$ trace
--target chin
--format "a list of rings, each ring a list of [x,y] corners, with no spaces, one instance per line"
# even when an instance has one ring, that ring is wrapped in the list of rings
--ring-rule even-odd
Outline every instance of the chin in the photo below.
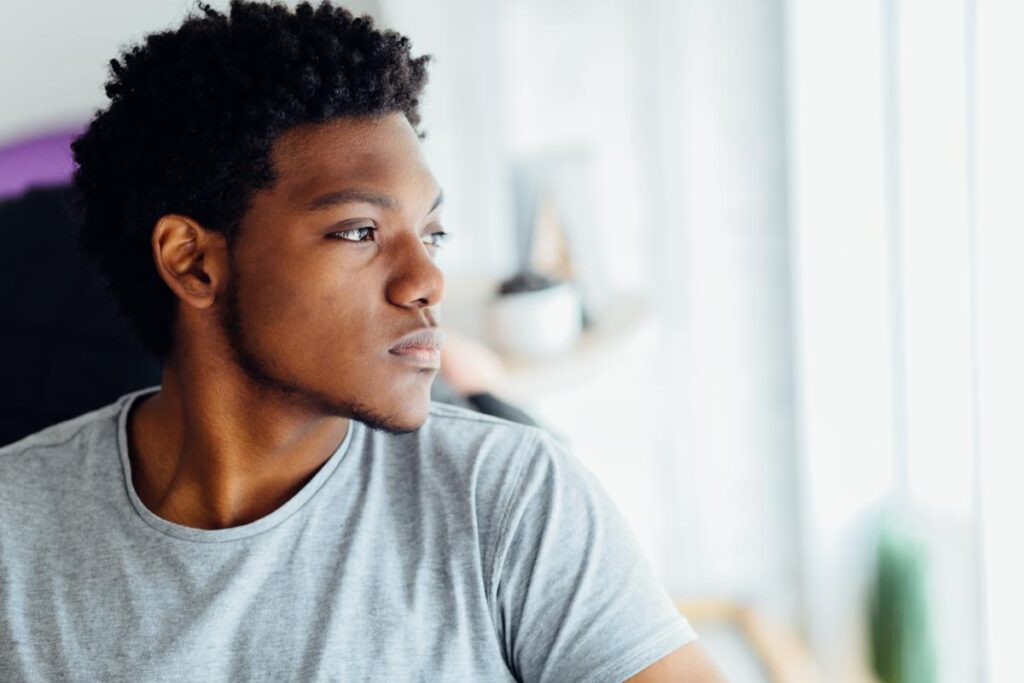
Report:
[[[412,398],[406,396],[400,397],[389,405],[372,408],[366,405],[360,406],[353,411],[352,418],[373,429],[393,434],[405,434],[418,430],[426,421],[429,413],[430,403],[429,393],[425,395]]]
[[[416,431],[427,421],[425,416],[421,419],[410,419],[390,417],[383,419],[370,415],[356,413],[353,418],[372,429],[395,435],[409,434]]]

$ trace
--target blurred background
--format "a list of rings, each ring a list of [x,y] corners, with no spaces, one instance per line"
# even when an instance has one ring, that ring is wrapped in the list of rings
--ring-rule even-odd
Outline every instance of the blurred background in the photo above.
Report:
[[[1014,623],[1024,605],[1022,535],[1024,333],[1020,296],[1024,291],[1024,88],[1024,4],[997,0],[433,0],[363,0],[343,4],[411,37],[414,53],[435,55],[422,108],[427,158],[446,193],[445,226],[455,237],[438,258],[448,276],[442,322],[487,351],[492,391],[559,434],[609,489],[669,591],[727,674],[735,681],[1022,681],[1024,670]],[[121,47],[180,23],[192,5],[183,0],[5,3],[0,14],[0,193],[13,197],[33,183],[57,182],[71,167],[25,177],[24,155],[50,139],[63,146],[103,104],[108,61]]]

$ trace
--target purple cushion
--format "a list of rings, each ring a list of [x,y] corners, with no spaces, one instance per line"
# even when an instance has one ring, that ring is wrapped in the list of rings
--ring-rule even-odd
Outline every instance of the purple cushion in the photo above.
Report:
[[[32,186],[65,184],[70,180],[74,167],[70,143],[83,132],[84,128],[75,128],[54,131],[11,143],[0,148],[0,198],[19,195]]]

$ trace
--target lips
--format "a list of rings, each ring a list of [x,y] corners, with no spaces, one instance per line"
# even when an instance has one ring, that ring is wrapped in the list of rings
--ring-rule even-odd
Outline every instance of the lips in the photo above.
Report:
[[[438,354],[440,349],[444,342],[445,334],[440,327],[422,328],[403,337],[389,349],[390,353],[403,355],[412,354],[421,354],[425,356],[428,354],[432,357]]]

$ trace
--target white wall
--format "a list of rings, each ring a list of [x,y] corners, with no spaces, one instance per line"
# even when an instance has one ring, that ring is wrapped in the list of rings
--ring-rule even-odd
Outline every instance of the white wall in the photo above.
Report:
[[[694,0],[684,3],[656,0],[637,10],[633,39],[639,57],[636,89],[631,93],[636,125],[635,145],[648,159],[641,181],[640,217],[648,227],[647,278],[653,278],[667,332],[660,361],[662,382],[656,408],[665,451],[664,472],[670,473],[674,495],[672,544],[676,551],[672,570],[677,589],[727,595],[756,604],[795,626],[799,620],[796,452],[793,406],[789,242],[785,132],[785,78],[782,4],[760,0]]]
[[[108,64],[121,48],[139,41],[148,33],[174,27],[180,23],[193,5],[187,0],[92,0],[85,2],[70,0],[41,0],[26,2],[20,1],[4,2],[0,10],[0,89],[4,101],[0,109],[0,146],[28,134],[55,126],[84,124],[95,110],[107,102],[102,86],[108,75]],[[346,5],[367,10],[375,9],[376,0],[357,0]],[[213,0],[209,4],[223,11],[228,5],[228,0]]]
[[[411,37],[414,54],[433,54],[421,110],[426,137],[425,150],[434,172],[445,191],[445,227],[455,235],[440,262],[449,275],[472,274],[510,275],[514,267],[511,192],[508,173],[503,78],[500,49],[500,0],[448,0],[444,2],[423,2],[419,0],[381,0],[381,17],[384,24]]]

